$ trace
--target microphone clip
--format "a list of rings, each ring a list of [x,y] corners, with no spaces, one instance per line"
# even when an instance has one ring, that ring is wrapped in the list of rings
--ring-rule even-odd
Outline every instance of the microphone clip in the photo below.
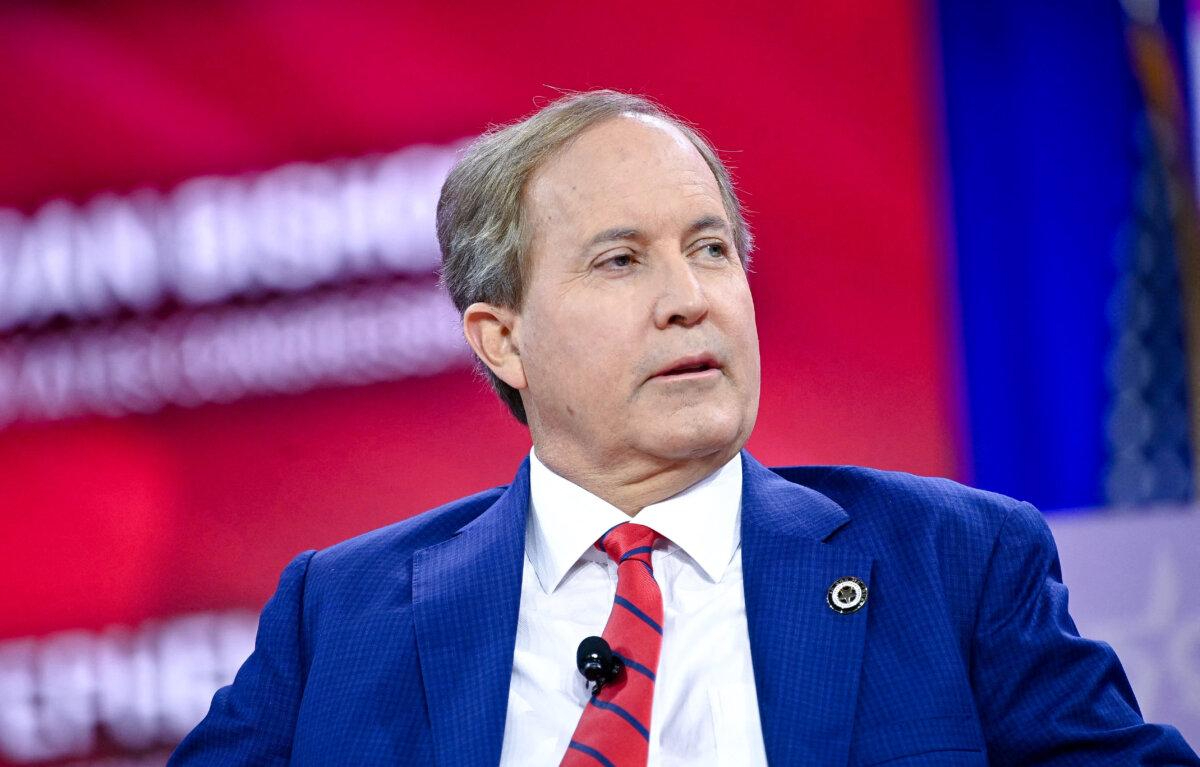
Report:
[[[613,652],[606,640],[597,636],[591,636],[582,640],[577,650],[577,666],[580,672],[592,687],[591,693],[594,698],[600,693],[604,686],[616,680],[624,669],[624,663],[619,654]]]

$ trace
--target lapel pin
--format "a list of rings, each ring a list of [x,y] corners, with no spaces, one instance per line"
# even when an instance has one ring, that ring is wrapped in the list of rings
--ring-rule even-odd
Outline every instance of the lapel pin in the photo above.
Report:
[[[848,576],[839,579],[832,584],[827,592],[827,602],[830,608],[840,614],[849,614],[857,611],[867,602],[868,590],[866,584],[856,577]]]

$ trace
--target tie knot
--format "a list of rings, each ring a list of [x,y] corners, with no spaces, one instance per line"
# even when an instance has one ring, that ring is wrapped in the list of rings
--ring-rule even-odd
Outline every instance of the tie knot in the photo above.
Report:
[[[648,565],[652,563],[650,556],[654,543],[661,538],[660,534],[646,526],[634,523],[622,523],[610,529],[597,541],[596,546],[607,553],[610,558],[619,564],[628,559],[639,559]]]

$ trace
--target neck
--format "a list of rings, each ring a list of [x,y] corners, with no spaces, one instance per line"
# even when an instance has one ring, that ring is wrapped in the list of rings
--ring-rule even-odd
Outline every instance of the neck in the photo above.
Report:
[[[645,507],[674,496],[708,476],[733,458],[740,449],[740,445],[730,446],[701,455],[676,460],[640,455],[614,460],[597,460],[593,457],[582,456],[569,449],[552,444],[545,444],[535,440],[535,447],[538,459],[551,470],[633,517]]]

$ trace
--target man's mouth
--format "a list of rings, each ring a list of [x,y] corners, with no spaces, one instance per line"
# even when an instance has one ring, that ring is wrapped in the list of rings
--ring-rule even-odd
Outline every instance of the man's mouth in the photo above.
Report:
[[[709,371],[720,372],[720,366],[716,359],[709,355],[697,355],[675,360],[655,374],[653,378],[672,378],[701,377]]]

